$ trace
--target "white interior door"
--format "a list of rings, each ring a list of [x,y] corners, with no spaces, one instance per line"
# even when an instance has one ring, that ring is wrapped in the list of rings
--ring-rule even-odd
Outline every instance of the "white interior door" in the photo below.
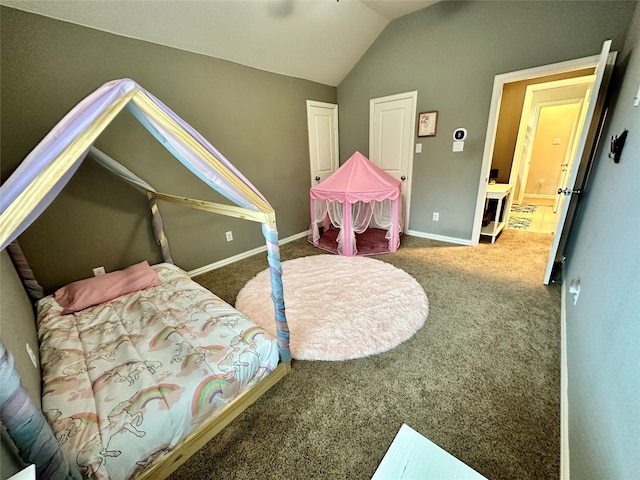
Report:
[[[522,203],[532,148],[535,138],[540,109],[544,106],[563,104],[572,101],[576,102],[583,99],[595,81],[596,75],[585,76],[530,85],[526,88],[526,92],[523,107],[509,182],[513,187],[515,203]]]
[[[369,160],[402,182],[403,225],[408,229],[412,167],[415,132],[417,90],[400,94],[383,97],[370,100]]]
[[[311,185],[313,187],[325,179],[338,168],[339,161],[338,138],[338,105],[308,100],[307,101],[307,108]]]
[[[558,193],[566,196],[571,200],[570,196],[580,192],[574,191],[576,179],[581,162],[587,160],[591,152],[586,149],[588,137],[593,142],[600,114],[602,110],[611,69],[615,60],[615,54],[610,55],[611,40],[607,40],[603,46],[596,69],[594,82],[589,98],[584,127],[580,134],[575,153],[568,176],[567,186],[563,191]],[[572,201],[564,201],[559,211],[558,224],[554,237],[544,277],[544,283],[548,284],[552,275],[554,264],[562,259],[559,254],[559,247],[563,232],[571,226],[567,221],[569,208]]]
[[[562,190],[566,189],[569,179],[569,175],[575,161],[575,156],[578,145],[579,136],[583,129],[591,91],[589,88],[585,93],[585,97],[580,101],[580,105],[574,132],[571,141],[571,147],[563,164],[562,165],[562,176],[560,184],[558,188]],[[555,202],[553,211],[555,214],[564,202],[565,195],[558,195]]]
[[[561,129],[566,128],[566,122],[571,122],[570,132],[562,137],[562,143],[566,143],[564,156],[556,171],[546,170],[550,181],[556,180],[553,186],[554,194],[562,184],[565,189],[573,156],[577,143],[577,136],[582,130],[583,125],[579,121],[582,108],[586,113],[586,107],[583,108],[583,98],[569,98],[565,100],[541,103],[534,102],[535,112],[533,116],[533,128],[531,138],[531,148],[526,149],[521,162],[521,173],[518,177],[514,190],[517,191],[515,203],[522,204],[525,195],[531,192],[532,183],[529,178],[532,166],[537,165],[539,161],[549,162],[549,157],[545,154],[541,157],[538,149],[545,146],[540,143],[539,133],[540,128],[544,131],[550,128]],[[553,115],[555,107],[564,108],[561,119],[557,116],[550,120],[549,115]],[[586,92],[590,92],[590,88],[585,87]],[[573,111],[565,109],[573,106]],[[557,139],[559,148],[561,139]],[[553,173],[558,176],[554,180]],[[558,210],[556,206],[554,213]]]

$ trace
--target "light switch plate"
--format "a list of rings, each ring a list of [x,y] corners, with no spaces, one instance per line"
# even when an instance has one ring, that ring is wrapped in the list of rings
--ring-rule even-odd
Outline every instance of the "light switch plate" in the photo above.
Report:
[[[421,153],[422,151],[422,145],[421,143],[417,143],[415,146],[415,153]]]
[[[455,152],[462,152],[464,148],[464,142],[462,141],[454,141],[453,143],[453,147],[452,151]]]

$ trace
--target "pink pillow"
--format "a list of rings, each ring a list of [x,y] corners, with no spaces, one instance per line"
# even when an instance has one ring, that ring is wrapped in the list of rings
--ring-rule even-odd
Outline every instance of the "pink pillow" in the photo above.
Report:
[[[160,284],[157,274],[149,265],[146,260],[122,270],[111,272],[104,275],[85,279],[71,283],[57,290],[54,294],[55,301],[63,308],[62,314],[72,313],[116,298],[120,296]]]

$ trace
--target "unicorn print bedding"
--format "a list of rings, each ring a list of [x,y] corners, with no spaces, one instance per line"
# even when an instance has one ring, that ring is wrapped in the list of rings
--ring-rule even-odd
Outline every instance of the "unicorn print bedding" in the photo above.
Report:
[[[37,303],[38,329],[43,376],[42,408],[63,451],[71,463],[76,463],[85,478],[108,479],[125,479],[134,477],[153,461],[167,452],[241,392],[269,374],[277,366],[279,358],[276,341],[235,309],[189,278],[185,272],[170,264],[151,266],[160,282],[99,304],[66,315],[52,294]]]

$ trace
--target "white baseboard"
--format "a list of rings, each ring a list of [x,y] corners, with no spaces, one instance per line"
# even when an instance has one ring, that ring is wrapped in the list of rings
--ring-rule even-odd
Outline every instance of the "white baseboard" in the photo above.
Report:
[[[265,245],[218,261],[198,268],[187,272],[190,277],[194,277],[222,267],[231,264],[259,253],[268,251]],[[408,229],[406,233],[413,236],[449,243],[469,246],[473,245],[471,240],[425,233]],[[285,244],[308,236],[311,231],[307,230],[283,239],[279,239],[279,244]]]
[[[413,230],[407,230],[406,234],[417,237],[455,244],[469,246],[473,245],[472,241],[468,239],[463,239],[459,238],[426,233]]]
[[[187,272],[190,277],[192,277],[203,274],[216,269],[236,262],[262,252],[267,252],[266,244],[264,245],[253,249],[218,261],[198,268]],[[279,239],[278,241],[280,245],[288,243],[308,236],[310,231],[308,230],[283,239]]]
[[[566,284],[563,271],[562,279],[561,298],[561,392],[560,419],[561,423],[560,466],[560,480],[570,480],[569,445],[569,429],[568,406],[568,369],[566,343]]]

